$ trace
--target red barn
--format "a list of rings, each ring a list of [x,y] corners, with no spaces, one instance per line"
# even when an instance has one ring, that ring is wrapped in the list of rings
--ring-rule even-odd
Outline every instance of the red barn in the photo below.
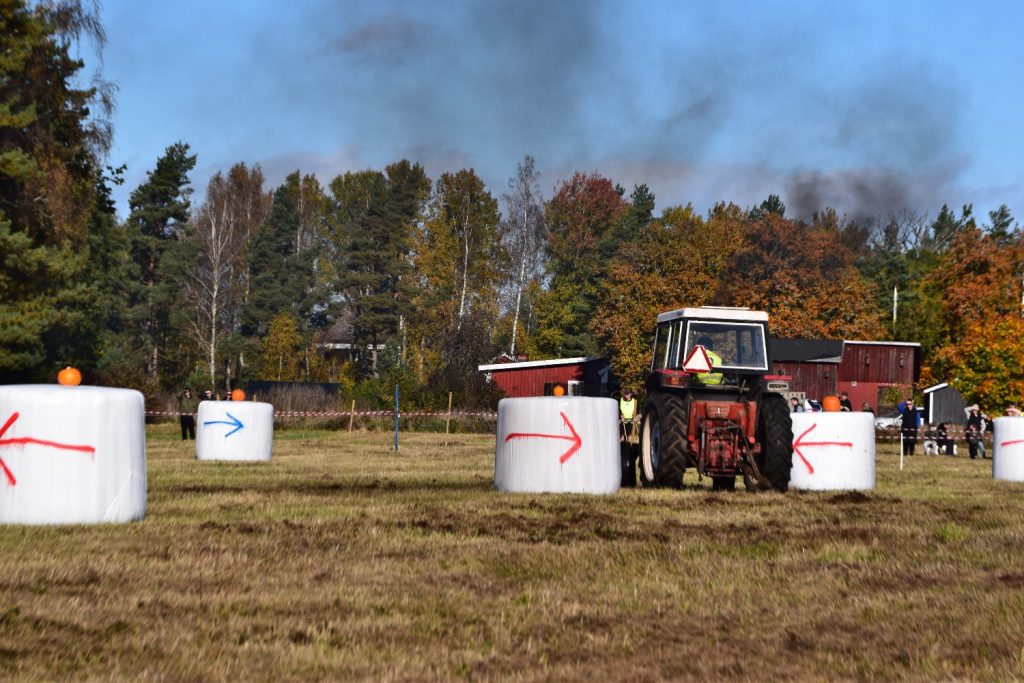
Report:
[[[866,402],[877,412],[883,401],[883,394],[894,387],[902,399],[908,397],[920,376],[920,344],[903,342],[846,341],[844,345],[843,359],[839,367],[839,377],[837,388],[839,392],[847,391],[854,407],[858,409]]]
[[[568,395],[608,396],[609,391],[610,362],[605,357],[578,357],[537,361],[505,362],[477,366],[479,371],[487,373],[488,379],[505,392],[506,397],[522,397],[552,395],[561,391]]]
[[[792,376],[791,389],[793,393],[820,400],[826,395],[837,395],[846,390],[855,409],[859,409],[867,402],[877,413],[879,406],[888,407],[884,398],[887,390],[895,388],[904,397],[910,393],[920,374],[920,344],[904,342],[839,340],[778,339],[773,337],[770,342],[771,367],[775,373]]]

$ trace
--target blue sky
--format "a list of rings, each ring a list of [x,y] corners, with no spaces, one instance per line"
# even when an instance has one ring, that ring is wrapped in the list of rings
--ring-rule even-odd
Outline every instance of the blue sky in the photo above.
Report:
[[[536,158],[545,195],[576,170],[601,173],[627,188],[647,182],[662,207],[690,202],[702,212],[721,199],[750,207],[774,192],[800,218],[828,205],[852,216],[876,216],[904,210],[933,217],[941,205],[973,203],[980,218],[1004,202],[1023,219],[1024,67],[1024,2],[628,2],[509,0],[486,2],[209,1],[185,0],[163,3],[106,0],[101,15],[108,34],[103,75],[119,87],[112,164],[128,164],[127,183],[115,196],[124,215],[128,197],[167,146],[181,139],[199,156],[192,182],[199,200],[211,175],[240,161],[261,165],[272,187],[294,170],[316,174],[324,184],[344,171],[378,168],[404,157],[423,164],[431,177],[472,166],[499,198],[525,153]]]

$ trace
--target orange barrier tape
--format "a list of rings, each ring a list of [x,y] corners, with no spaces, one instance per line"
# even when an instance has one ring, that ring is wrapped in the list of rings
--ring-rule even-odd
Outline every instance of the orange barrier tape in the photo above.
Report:
[[[876,441],[900,441],[902,432],[898,429],[881,429],[876,429]],[[966,443],[966,438],[962,432],[947,432],[946,439],[954,443]],[[940,437],[934,436],[925,436],[925,430],[918,430],[915,438],[919,441],[931,440],[938,442]],[[982,437],[983,441],[990,443],[992,442],[993,436],[990,432],[985,432]]]

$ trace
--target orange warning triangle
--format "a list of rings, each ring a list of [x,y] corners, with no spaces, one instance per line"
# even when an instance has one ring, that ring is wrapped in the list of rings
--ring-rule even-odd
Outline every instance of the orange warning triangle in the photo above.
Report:
[[[712,368],[712,364],[710,359],[703,346],[695,345],[683,364],[683,370],[690,373],[698,374],[711,372]]]

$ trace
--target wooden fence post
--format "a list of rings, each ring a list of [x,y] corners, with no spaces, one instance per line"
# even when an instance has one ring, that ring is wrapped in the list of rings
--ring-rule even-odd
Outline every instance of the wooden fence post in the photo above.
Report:
[[[449,428],[451,416],[452,400],[452,393],[450,390],[448,397],[448,405],[446,421],[446,429],[445,433],[446,437],[445,442],[447,445],[447,440],[449,433]]]
[[[353,424],[355,408],[355,400],[353,399],[351,409],[350,416],[349,429],[350,434],[353,429]]]

